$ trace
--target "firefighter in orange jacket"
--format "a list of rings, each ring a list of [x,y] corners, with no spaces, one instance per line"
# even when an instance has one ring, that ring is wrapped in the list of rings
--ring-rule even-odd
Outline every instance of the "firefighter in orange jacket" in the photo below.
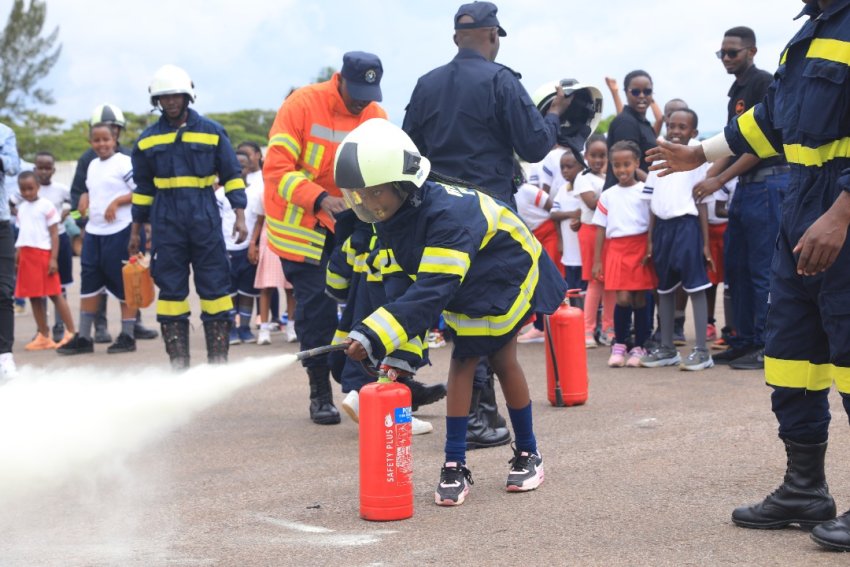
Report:
[[[347,134],[361,123],[371,118],[386,118],[386,112],[376,103],[382,100],[380,81],[383,73],[381,61],[376,55],[363,52],[349,52],[344,55],[342,69],[328,81],[303,87],[293,92],[283,103],[270,130],[268,149],[264,164],[266,227],[270,247],[281,259],[286,279],[292,283],[296,303],[295,328],[303,350],[331,344],[338,320],[336,302],[324,293],[328,257],[334,245],[334,215],[346,209],[341,193],[334,181],[333,164],[337,146]],[[310,418],[319,424],[336,424],[340,422],[339,412],[333,403],[327,355],[303,360],[310,382]]]

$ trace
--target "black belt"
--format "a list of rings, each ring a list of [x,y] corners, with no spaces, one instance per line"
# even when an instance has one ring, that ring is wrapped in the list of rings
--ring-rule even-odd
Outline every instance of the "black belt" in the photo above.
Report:
[[[786,165],[781,165],[779,166],[764,167],[752,172],[748,172],[740,177],[740,181],[746,183],[756,183],[764,181],[768,177],[775,175],[778,175],[790,173],[790,166]]]

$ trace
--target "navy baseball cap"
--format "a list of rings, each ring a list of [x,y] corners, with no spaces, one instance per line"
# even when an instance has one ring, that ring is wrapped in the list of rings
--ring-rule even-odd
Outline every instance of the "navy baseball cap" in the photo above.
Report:
[[[346,81],[346,85],[348,92],[353,99],[364,101],[382,101],[382,96],[380,85],[383,71],[380,59],[374,54],[364,52],[355,51],[344,54],[341,75]]]
[[[506,36],[506,32],[500,25],[496,15],[498,9],[494,3],[483,1],[476,1],[476,2],[465,4],[460,7],[454,18],[455,24],[455,30],[485,28],[494,27],[498,28],[498,35],[502,37]],[[469,16],[474,21],[467,23],[458,23],[462,16]]]

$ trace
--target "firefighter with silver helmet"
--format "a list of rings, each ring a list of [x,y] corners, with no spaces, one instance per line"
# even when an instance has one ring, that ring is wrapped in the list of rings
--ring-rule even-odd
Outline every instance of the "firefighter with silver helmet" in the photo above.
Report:
[[[513,426],[516,446],[505,486],[509,492],[534,490],[543,480],[542,460],[533,432],[531,402],[524,374],[517,361],[516,335],[532,312],[552,313],[561,305],[567,285],[538,242],[515,212],[469,184],[431,171],[429,161],[402,130],[383,119],[371,119],[356,128],[343,140],[336,153],[334,176],[349,206],[362,221],[373,223],[387,258],[381,269],[388,302],[354,326],[349,334],[346,354],[355,360],[370,359],[372,363],[386,365],[388,374],[407,374],[415,371],[422,354],[424,336],[441,312],[453,336],[453,350],[448,379],[445,458],[435,496],[436,504],[450,506],[462,504],[472,480],[466,464],[466,435],[475,369],[481,357],[486,357],[500,381]]]
[[[136,188],[132,198],[133,221],[129,249],[131,255],[138,252],[140,229],[143,223],[150,223],[152,235],[152,275],[158,288],[157,315],[172,367],[182,369],[189,366],[189,269],[191,265],[196,290],[199,295],[209,363],[223,363],[227,361],[229,346],[230,316],[233,306],[229,288],[229,273],[220,217],[213,186],[218,178],[236,215],[233,230],[238,243],[248,237],[243,213],[247,202],[240,167],[228,136],[221,125],[200,115],[188,106],[195,101],[194,83],[184,69],[173,65],[165,65],[155,72],[149,88],[151,105],[161,110],[161,118],[141,134],[133,150],[132,157]]]

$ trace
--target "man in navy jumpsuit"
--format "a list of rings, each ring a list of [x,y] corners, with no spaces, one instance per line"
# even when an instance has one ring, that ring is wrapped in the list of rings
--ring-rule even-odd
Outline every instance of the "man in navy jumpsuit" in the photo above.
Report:
[[[497,7],[489,2],[474,2],[460,7],[454,19],[454,39],[459,51],[452,61],[427,73],[419,79],[410,99],[402,127],[422,153],[428,156],[435,171],[475,184],[483,191],[515,210],[513,175],[513,153],[530,162],[540,162],[557,142],[560,114],[570,105],[561,88],[546,117],[542,117],[519,80],[519,74],[495,61],[499,48],[499,38],[506,36],[497,19]],[[483,361],[477,369],[468,429],[467,443],[470,448],[499,446],[510,442],[510,435],[496,405],[492,374]]]
[[[212,186],[217,176],[237,217],[234,229],[239,243],[248,236],[243,214],[247,201],[239,163],[226,133],[221,125],[202,116],[187,106],[194,100],[193,85],[184,70],[168,65],[157,71],[150,89],[152,106],[162,108],[161,119],[141,133],[132,153],[134,177],[137,186],[132,199],[133,220],[130,245],[131,256],[138,251],[140,224],[150,222],[152,231],[152,275],[159,290],[157,316],[172,366],[179,369],[189,366],[188,336],[189,320],[189,268],[191,263],[196,290],[200,298],[209,363],[227,362],[231,316],[233,305],[230,293],[229,268],[221,226],[221,217]]]
[[[741,527],[769,529],[782,528],[792,524],[813,528],[812,539],[830,549],[850,551],[850,511],[835,519],[836,507],[825,480],[824,463],[830,418],[828,394],[834,380],[846,411],[850,416],[850,244],[845,240],[850,219],[850,13],[850,0],[807,0],[801,15],[809,18],[781,54],[779,69],[764,101],[730,123],[722,134],[691,148],[665,144],[649,152],[651,159],[666,159],[668,168],[686,170],[706,159],[747,152],[763,159],[783,153],[791,169],[789,189],[783,203],[781,224],[771,267],[770,304],[766,323],[765,370],[767,384],[772,387],[772,408],[779,422],[779,435],[786,447],[787,469],[783,484],[760,503],[735,509],[731,520]]]

